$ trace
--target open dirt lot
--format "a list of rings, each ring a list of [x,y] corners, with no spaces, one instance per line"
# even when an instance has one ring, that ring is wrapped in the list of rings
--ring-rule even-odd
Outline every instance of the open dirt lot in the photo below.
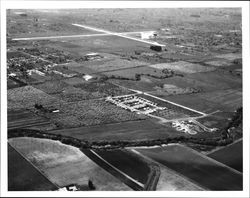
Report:
[[[78,149],[74,147],[63,144],[57,141],[48,140],[44,139],[26,138],[15,138],[10,140],[10,144],[12,145],[32,162],[52,181],[61,187],[67,185],[74,183],[80,185],[84,190],[88,190],[88,180],[91,179],[97,190],[131,190],[131,189],[93,162]]]

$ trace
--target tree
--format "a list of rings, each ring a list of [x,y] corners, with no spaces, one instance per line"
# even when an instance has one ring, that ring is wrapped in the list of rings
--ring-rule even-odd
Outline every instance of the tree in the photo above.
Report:
[[[36,103],[34,106],[36,109],[42,109],[43,107],[40,103],[40,105]]]
[[[92,181],[89,179],[88,182],[88,186],[90,190],[95,190],[96,189]]]
[[[136,81],[140,81],[141,79],[141,75],[139,74],[135,74],[135,79]]]

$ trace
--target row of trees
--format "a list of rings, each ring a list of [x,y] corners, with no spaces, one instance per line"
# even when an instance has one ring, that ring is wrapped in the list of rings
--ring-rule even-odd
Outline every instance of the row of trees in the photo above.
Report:
[[[205,138],[187,137],[181,136],[170,138],[158,139],[154,140],[134,141],[95,141],[91,142],[74,138],[67,136],[63,136],[59,134],[54,134],[41,131],[26,129],[16,129],[8,131],[8,138],[19,137],[28,137],[45,138],[54,140],[58,140],[65,144],[74,146],[81,149],[86,149],[103,148],[107,149],[116,148],[121,148],[131,146],[149,146],[165,144],[172,143],[193,143],[202,145],[219,146],[223,146],[229,144],[233,142],[233,138],[229,135],[227,129],[233,127],[237,127],[242,124],[242,107],[236,110],[236,112],[231,121],[226,128],[221,130],[221,137],[211,138]],[[37,107],[40,108],[42,107]]]

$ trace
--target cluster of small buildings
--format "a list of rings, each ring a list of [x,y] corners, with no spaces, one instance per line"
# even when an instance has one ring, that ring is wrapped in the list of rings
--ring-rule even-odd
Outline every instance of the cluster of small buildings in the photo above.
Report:
[[[76,185],[72,184],[67,186],[57,189],[59,190],[56,191],[79,191],[79,189]]]
[[[172,122],[172,127],[173,127],[178,131],[191,134],[192,135],[198,134],[196,133],[198,132],[214,132],[218,130],[217,128],[209,128],[203,125],[197,121],[195,120],[182,121],[184,120],[180,121],[176,121]]]
[[[130,112],[135,112],[139,114],[149,114],[154,112],[158,110],[163,110],[167,108],[165,107],[161,107],[157,106],[157,104],[150,101],[144,98],[136,96],[137,95],[125,95],[121,96],[111,97],[110,96],[106,98],[106,101],[110,102],[120,107],[132,111]]]

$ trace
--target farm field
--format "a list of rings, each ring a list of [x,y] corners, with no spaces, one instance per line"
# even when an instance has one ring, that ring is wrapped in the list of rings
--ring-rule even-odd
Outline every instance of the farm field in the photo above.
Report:
[[[200,90],[198,89],[196,89],[189,87],[182,88],[174,85],[172,84],[163,84],[162,86],[156,87],[155,86],[156,91],[147,92],[153,95],[157,95],[163,97],[161,96],[178,95],[190,94],[199,93]]]
[[[74,79],[70,78],[70,79],[63,80],[59,80],[55,81],[42,83],[34,86],[35,87],[60,100],[68,102],[75,102],[77,101],[93,99],[105,97],[112,95],[114,96],[118,95],[122,95],[131,94],[132,92],[124,88],[115,85],[109,82],[95,81],[97,82],[88,82],[80,81],[80,79]]]
[[[218,58],[222,58],[225,59],[229,61],[232,61],[236,59],[241,59],[242,58],[242,54],[240,53],[230,53],[226,54],[223,54],[215,56]]]
[[[198,65],[200,64],[195,64],[183,61],[179,61],[177,62],[167,63],[163,63],[151,65],[149,66],[155,69],[159,69],[160,70],[165,69],[169,69],[183,73],[189,73],[187,74],[194,73],[203,72],[207,72],[215,70],[213,67],[209,67]]]
[[[111,104],[103,100],[95,99],[91,100],[85,100],[77,102],[71,103],[64,103],[53,105],[54,109],[55,108],[61,111],[56,114],[57,115],[51,114],[47,114],[47,116],[53,123],[57,123],[59,126],[67,128],[74,127],[87,126],[104,124],[111,123],[116,123],[133,120],[141,120],[147,118],[143,115],[138,115]]]
[[[242,140],[227,146],[223,148],[208,154],[209,157],[214,159],[241,172],[243,172],[243,142]]]
[[[8,27],[8,30],[12,35],[18,37],[16,38],[29,37],[49,36],[60,35],[83,34],[93,33],[93,31],[87,30],[65,23],[65,19],[69,22],[70,22],[68,17],[64,16],[63,16],[58,12],[50,12],[35,10],[37,11],[31,10],[25,11],[21,10],[12,11],[8,12],[8,16],[12,18],[12,22],[11,20]],[[35,22],[38,25],[34,25],[34,18],[38,19]],[[21,14],[26,13],[23,15]]]
[[[204,190],[203,188],[191,182],[187,179],[183,177],[182,177],[168,169],[167,170],[164,166],[160,166],[161,168],[161,173],[156,190],[159,191],[200,191]]]
[[[160,167],[160,175],[156,189],[158,191],[181,191],[196,190],[194,191],[204,190],[203,188],[199,186],[178,174],[177,174],[173,171],[160,164],[157,165]],[[139,149],[140,147],[135,147],[131,148],[128,148],[128,149],[137,154],[142,155],[137,151],[136,150],[137,148]]]
[[[215,72],[210,72],[198,73],[188,74],[183,77],[175,76],[171,78],[163,79],[161,81],[162,84],[173,84],[179,87],[185,88],[188,87],[199,89],[204,92],[208,92],[217,90],[232,89],[241,89],[242,87],[242,79],[236,76],[230,75],[229,73],[225,73],[217,71],[213,71]]]
[[[212,128],[223,128],[227,126],[229,122],[229,120],[232,116],[233,113],[231,112],[232,113],[228,112],[230,113],[224,113],[220,115],[219,113],[217,116],[217,113],[207,116],[203,118],[198,118],[197,121],[206,126]]]
[[[207,72],[205,73],[196,73],[187,75],[187,76],[185,77],[191,81],[196,81],[200,83],[201,85],[204,84],[205,86],[205,83],[208,87],[209,89],[209,86],[213,87],[213,91],[215,90],[234,89],[240,89],[242,86],[242,79],[238,77],[231,75],[227,74],[229,73],[215,72]],[[206,91],[205,87],[202,90]]]
[[[58,186],[56,186],[42,174],[22,156],[11,146],[8,143],[8,190],[11,191],[47,191],[56,190]]]
[[[134,60],[132,61],[124,59],[120,59],[116,58],[118,59],[108,61],[101,64],[96,65],[90,62],[90,64],[86,63],[83,65],[90,68],[96,71],[97,72],[103,72],[122,69],[132,68],[140,66],[144,66],[148,64],[145,62],[138,61]]]
[[[36,115],[33,113],[26,110],[20,110],[18,111],[8,111],[7,116],[8,114],[8,129],[26,128],[39,127],[44,129],[46,128],[51,130],[53,127],[49,121],[49,120],[43,117]]]
[[[238,108],[242,106],[242,89],[227,89],[225,90],[216,91],[212,92],[204,93],[199,93],[198,96],[203,99],[205,99],[209,101],[214,102],[219,105],[228,107],[228,111],[234,111]]]
[[[83,154],[84,153],[100,166],[102,167],[118,178],[132,188],[136,190],[143,190],[147,182],[150,178],[151,169],[147,161],[138,155],[137,155],[126,150],[118,149],[114,150],[83,150]]]
[[[88,127],[83,127],[68,129],[63,129],[50,131],[50,133],[59,134],[73,137],[78,139],[82,139],[90,141],[100,141],[104,140],[108,141],[129,140],[134,141],[145,140],[149,140],[161,138],[174,137],[182,135],[186,135],[179,132],[169,126],[161,125],[154,123],[150,120],[142,120],[140,121],[133,121],[125,122],[110,124],[100,125]]]
[[[211,113],[218,110],[229,112],[233,112],[234,111],[241,106],[242,106],[242,93],[241,89],[227,89],[225,90],[215,91],[211,92],[201,93],[197,93],[189,95],[177,95],[169,96],[161,94],[158,94],[158,96],[173,102],[187,106],[206,113]]]
[[[60,101],[59,100],[49,95],[42,91],[31,86],[25,86],[23,87],[15,88],[8,91],[7,95],[8,103],[8,109],[11,110],[28,108],[32,108],[36,103],[43,105],[51,105],[56,103]]]
[[[197,183],[207,189],[212,190],[234,190],[238,191],[243,189],[242,183],[243,181],[241,173],[233,171],[227,167],[214,161],[202,156],[195,151],[186,147],[179,145],[170,145],[165,147],[160,148],[148,149],[137,149],[137,151],[150,158],[173,170],[189,179],[194,182]]]
[[[7,89],[11,89],[23,86],[27,85],[26,84],[20,81],[16,81],[12,79],[8,78],[7,81]]]
[[[174,116],[179,115],[181,117],[185,116],[186,115],[187,117],[192,116],[201,116],[202,114],[198,112],[192,111],[194,110],[189,109],[179,106],[178,106],[174,104],[169,103],[171,102],[161,100],[157,98],[153,97],[149,95],[143,94],[138,94],[138,96],[142,96],[141,97],[149,100],[157,104],[159,106],[168,108],[165,111],[164,109],[162,115],[166,114],[166,116],[168,115],[168,111],[173,112],[174,117],[177,118]],[[158,113],[157,111],[153,113],[151,114],[156,114]],[[159,115],[160,113],[162,111],[159,111]]]
[[[217,110],[226,111],[226,112],[230,110],[231,108],[228,107],[221,104],[216,103],[216,101],[209,101],[209,99],[207,98],[203,98],[199,97],[199,93],[194,94],[180,95],[165,96],[161,94],[159,95],[158,96],[170,101],[173,102],[189,107],[202,112],[207,113],[211,113],[217,111]]]
[[[150,77],[142,77],[140,81],[123,80],[113,79],[109,79],[109,82],[111,82],[120,86],[126,87],[126,88],[138,90],[147,92],[156,90],[157,86],[160,86],[161,83],[155,82],[157,83],[153,82],[152,81]]]
[[[9,140],[10,144],[14,146],[20,152],[25,156],[41,170],[52,181],[60,187],[62,187],[71,184],[77,184],[81,186],[81,190],[88,190],[88,180],[91,179],[97,190],[103,191],[104,190],[122,190],[126,191],[131,189],[103,169],[91,160],[86,156],[78,149],[74,147],[63,144],[57,141],[48,140],[44,139],[30,138],[14,138]]]
[[[162,70],[154,69],[148,66],[140,66],[136,67],[127,69],[120,69],[113,71],[108,72],[104,72],[102,73],[108,76],[117,76],[131,79],[135,79],[135,75],[137,74],[146,75],[153,75],[157,77],[158,78],[163,78],[166,74],[163,73]]]
[[[232,65],[232,63],[226,60],[222,59],[223,60],[213,60],[205,62],[205,64],[206,64],[216,67],[223,67]]]

